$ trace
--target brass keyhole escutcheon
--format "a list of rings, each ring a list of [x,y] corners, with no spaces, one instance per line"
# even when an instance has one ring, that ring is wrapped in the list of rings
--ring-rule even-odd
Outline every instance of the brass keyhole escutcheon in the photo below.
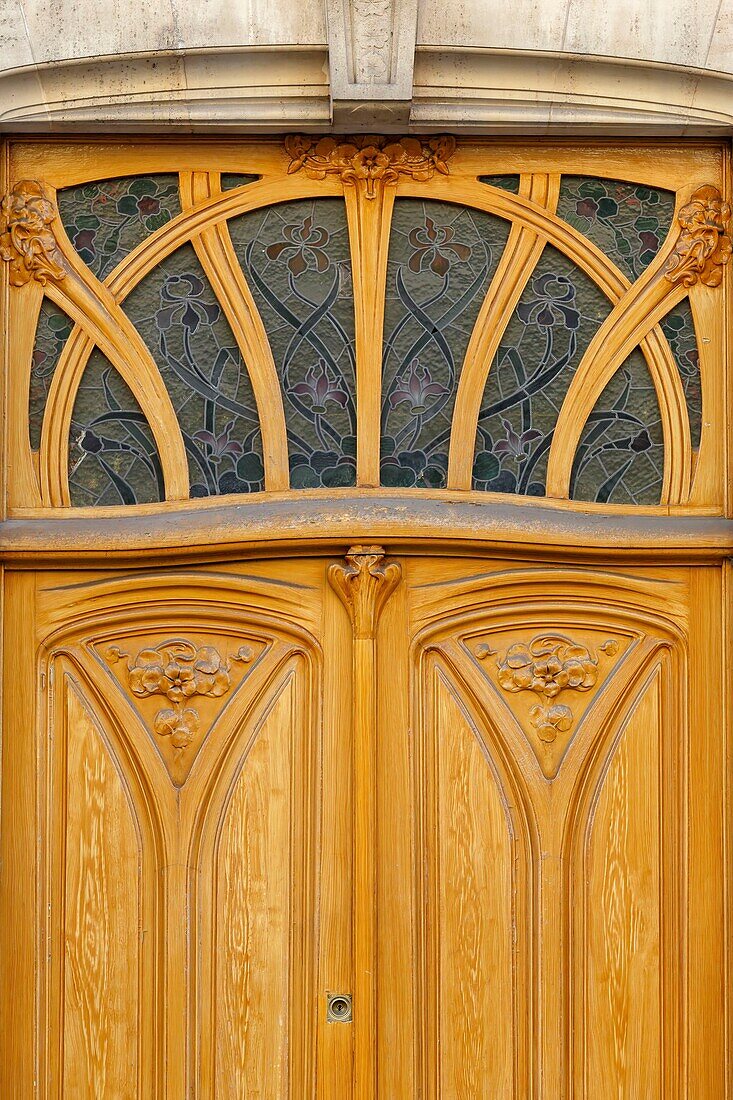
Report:
[[[331,1022],[344,1023],[352,1021],[352,998],[350,994],[334,993],[327,993],[327,1022]]]

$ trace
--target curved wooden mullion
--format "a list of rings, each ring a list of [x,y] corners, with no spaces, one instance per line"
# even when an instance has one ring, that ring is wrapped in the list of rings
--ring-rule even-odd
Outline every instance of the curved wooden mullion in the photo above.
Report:
[[[546,244],[545,238],[532,229],[513,221],[506,245],[476,320],[461,368],[452,423],[449,453],[447,487],[454,489],[471,489],[472,472],[479,415],[489,373],[502,337],[526,286],[534,271]],[[519,194],[554,213],[559,198],[560,174],[521,175]]]
[[[68,483],[68,442],[74,401],[86,360],[95,344],[120,374],[136,398],[153,434],[164,475],[166,500],[178,500],[188,498],[188,469],[183,439],[172,403],[159,371],[146,345],[107,287],[97,280],[79,258],[58,222],[55,228],[56,238],[65,261],[66,276],[57,282],[49,281],[45,289],[49,297],[77,323],[60,358],[49,392],[42,430],[40,454],[41,489],[44,501],[52,506],[67,506],[70,501]],[[84,334],[84,347],[79,338]]]
[[[602,392],[617,370],[636,347],[644,342],[665,315],[687,295],[688,289],[682,284],[674,285],[665,278],[664,270],[675,240],[670,238],[645,273],[622,297],[593,337],[574,375],[562,404],[549,453],[546,496],[568,498],[573,462],[585,424]],[[679,503],[689,492],[691,453],[689,422],[683,388],[673,359],[670,371],[651,371],[659,402],[665,441],[665,464],[662,503]]]
[[[729,400],[726,390],[724,371],[724,358],[721,352],[725,345],[723,316],[719,306],[720,297],[719,290],[698,283],[689,288],[689,302],[692,314],[699,359],[700,382],[702,391],[702,422],[697,458],[693,466],[689,505],[701,506],[713,504],[724,505],[720,471],[725,469],[725,415]]]
[[[378,187],[373,197],[369,197],[361,186],[344,188],[351,256],[355,322],[357,454],[356,482],[358,486],[373,487],[380,485],[382,365],[383,334],[389,240],[395,193],[393,186]]]
[[[235,252],[226,222],[218,222],[201,231],[191,242],[233,332],[248,372],[258,412],[262,437],[265,491],[289,489],[288,447],[281,385],[264,325]],[[219,173],[194,172],[180,174],[180,196],[183,210],[187,212],[219,191]]]

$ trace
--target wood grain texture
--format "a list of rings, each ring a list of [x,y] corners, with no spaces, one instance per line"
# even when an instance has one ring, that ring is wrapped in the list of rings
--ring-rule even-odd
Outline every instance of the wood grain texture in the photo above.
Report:
[[[290,984],[302,930],[293,921],[292,877],[293,847],[292,798],[300,783],[292,755],[300,732],[296,693],[291,679],[283,686],[251,746],[224,813],[218,843],[216,875],[215,962],[211,1028],[216,1038],[216,1062],[210,1096],[235,1098],[259,1095],[270,1100],[289,1095],[288,1047],[291,1021]]]
[[[432,900],[431,918],[435,923],[435,989],[431,992],[436,1004],[435,1051],[431,1051],[434,1076],[425,1095],[463,1100],[498,1100],[522,1095],[528,1084],[516,1079],[518,1019],[523,1007],[517,1000],[514,932],[517,928],[515,869],[517,842],[512,824],[509,804],[485,747],[452,686],[436,671],[430,689],[434,724],[430,734],[434,756],[433,825],[429,841],[428,870]]]
[[[585,840],[584,913],[581,944],[585,960],[582,1017],[585,1049],[578,1053],[583,1075],[578,1083],[580,1096],[601,1100],[623,1097],[666,1097],[679,1093],[663,1069],[663,1030],[664,988],[662,906],[662,808],[661,771],[663,702],[658,668],[644,685],[622,729],[598,791]]]
[[[65,814],[62,820],[64,860],[63,942],[51,950],[63,954],[62,1021],[63,1062],[59,1067],[59,1095],[86,1098],[110,1097],[120,1100],[143,1095],[139,1083],[139,1017],[142,1007],[139,1003],[140,845],[129,803],[101,730],[76,685],[67,678],[61,692],[64,703],[63,729],[66,737]]]

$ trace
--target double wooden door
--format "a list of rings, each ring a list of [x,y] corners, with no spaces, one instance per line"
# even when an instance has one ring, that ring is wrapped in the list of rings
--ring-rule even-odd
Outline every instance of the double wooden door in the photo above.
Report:
[[[345,558],[308,556],[149,570],[7,572],[2,814],[0,1093],[3,1097],[126,1100],[357,1098],[361,1100],[616,1100],[622,1098],[720,1100],[726,1093],[726,740],[724,726],[723,568],[561,565],[494,558],[382,552],[379,547],[355,546]]]

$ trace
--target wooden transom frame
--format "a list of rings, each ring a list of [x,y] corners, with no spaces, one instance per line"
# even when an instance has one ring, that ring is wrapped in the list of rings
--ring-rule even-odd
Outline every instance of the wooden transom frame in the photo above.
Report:
[[[294,159],[292,140],[187,141],[134,138],[117,140],[14,140],[6,145],[4,193],[23,180],[36,180],[53,203],[57,190],[85,182],[139,174],[178,173],[182,212],[133,249],[101,283],[78,256],[57,216],[51,225],[63,278],[30,278],[6,292],[7,500],[10,516],[116,517],[127,523],[133,515],[221,507],[224,497],[189,502],[186,451],[172,404],[151,354],[120,306],[129,292],[166,256],[191,241],[235,336],[248,369],[261,421],[266,492],[236,499],[242,507],[262,496],[274,501],[368,497],[376,492],[387,501],[421,494],[432,501],[517,505],[529,509],[550,505],[567,512],[720,515],[726,512],[726,322],[730,267],[721,287],[700,278],[671,280],[667,274],[682,236],[678,215],[702,186],[717,189],[725,203],[730,197],[729,155],[722,143],[540,143],[461,139],[442,167],[426,172],[404,170],[370,184],[341,170],[313,171]],[[353,270],[356,347],[357,485],[355,490],[290,490],[283,401],[265,328],[231,244],[226,222],[234,216],[293,199],[344,196]],[[457,386],[446,490],[387,490],[379,487],[382,334],[391,216],[396,197],[442,200],[496,215],[511,223],[507,243],[475,323]],[[606,294],[612,309],[581,360],[564,400],[550,450],[545,500],[472,491],[471,472],[480,405],[491,363],[520,296],[548,242],[569,258]],[[97,345],[134,392],[158,444],[166,488],[166,503],[112,508],[70,508],[68,478],[68,438],[75,397],[88,357]],[[568,500],[572,464],[584,425],[605,385],[635,347],[641,348],[653,380],[661,414],[665,455],[661,504],[654,506],[600,505]],[[561,175],[599,176],[675,191],[675,215],[667,239],[642,276],[633,284],[593,243],[555,214]],[[36,326],[44,294],[69,315],[75,325],[62,353],[50,388],[38,454],[31,451],[28,434],[30,368]],[[699,450],[693,453],[687,411],[679,373],[659,324],[663,315],[688,296],[698,340],[704,416]],[[518,174],[518,195],[480,182],[479,176]],[[260,177],[255,181],[222,192],[223,172]]]

